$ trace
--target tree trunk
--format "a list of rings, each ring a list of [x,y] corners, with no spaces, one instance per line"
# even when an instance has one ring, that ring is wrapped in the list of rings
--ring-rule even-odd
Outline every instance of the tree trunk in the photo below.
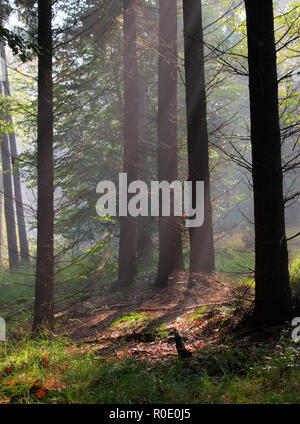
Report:
[[[178,179],[177,168],[177,69],[178,65],[177,52],[177,0],[159,0],[159,48],[158,71],[158,180],[172,182]],[[172,212],[170,217],[159,216],[159,260],[156,284],[159,287],[165,287],[168,283],[168,276],[176,270],[184,270],[184,265],[182,247],[182,243],[179,218],[173,217]]]
[[[9,260],[9,266],[11,270],[15,269],[19,264],[18,250],[15,221],[14,202],[12,182],[11,167],[9,144],[8,136],[5,129],[1,135],[1,149],[2,163],[3,183],[4,205],[5,218],[7,235],[7,240]],[[10,122],[7,113],[2,110],[1,109],[1,119],[6,122]],[[4,84],[5,83],[1,82],[1,95],[4,96]],[[4,47],[2,42],[1,44],[1,52]]]
[[[3,175],[1,172],[0,179],[0,258],[2,258],[2,254],[3,234],[3,221],[2,217],[3,211]]]
[[[145,182],[149,186],[151,178],[149,171],[150,167],[149,156],[149,147],[148,126],[147,111],[148,113],[147,102],[147,92],[146,79],[144,75],[139,77],[139,106],[138,123],[139,145],[139,156],[138,160],[139,166],[139,179]],[[146,217],[138,217],[137,257],[139,263],[143,266],[150,266],[153,262],[152,230],[152,221],[151,214]],[[150,204],[150,192],[149,194],[149,206]]]
[[[18,154],[17,153],[17,148],[16,139],[14,131],[10,131],[9,136],[10,148],[11,154],[11,158],[13,166],[13,179],[15,196],[16,206],[16,211],[18,226],[19,241],[20,247],[21,258],[22,262],[29,262],[29,250],[26,229],[24,213],[21,187],[20,178],[20,174],[17,161]],[[6,56],[5,49],[3,45],[1,45],[1,55],[3,59],[5,65],[5,69],[6,77],[4,84],[4,93],[6,97],[11,97],[9,82],[8,77]],[[13,124],[11,116],[9,116],[9,120],[11,127]]]
[[[127,173],[128,185],[133,181],[137,180],[138,176],[138,93],[137,66],[136,27],[136,21],[135,0],[124,0],[123,4],[124,32],[124,153],[123,172]],[[124,284],[131,283],[137,272],[137,219],[130,216],[121,217],[119,249],[119,283]],[[128,195],[128,203],[132,196]]]
[[[37,224],[37,252],[36,275],[35,300],[33,331],[39,331],[44,327],[50,328],[53,326],[54,314],[54,203],[53,140],[53,93],[52,70],[52,15],[51,0],[38,0],[38,43],[42,51],[38,59],[38,130],[37,153],[38,197]]]
[[[204,50],[203,37],[202,8],[200,0],[183,0],[184,26],[185,62],[186,90],[187,121],[188,141],[189,181],[193,181],[192,200],[193,207],[196,207],[196,181],[204,181],[204,224],[200,227],[190,228],[190,273],[201,272],[210,273],[215,270],[215,258],[213,242],[212,212],[210,190],[209,153],[209,145],[207,125],[207,114],[205,80]]]
[[[256,260],[255,267],[255,288],[256,292],[255,307],[255,317],[260,324],[276,323],[288,318],[291,310],[291,292],[289,283],[288,254],[285,227],[283,188],[283,180],[281,156],[281,142],[278,103],[278,89],[275,42],[274,37],[274,21],[272,0],[245,0],[247,20],[250,102],[251,120],[252,166],[254,195],[255,241]]]

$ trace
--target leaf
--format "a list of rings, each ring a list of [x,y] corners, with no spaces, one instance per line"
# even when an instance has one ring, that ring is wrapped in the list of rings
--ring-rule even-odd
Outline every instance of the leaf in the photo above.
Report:
[[[40,388],[35,394],[37,397],[41,399],[44,398],[47,393],[44,389]]]

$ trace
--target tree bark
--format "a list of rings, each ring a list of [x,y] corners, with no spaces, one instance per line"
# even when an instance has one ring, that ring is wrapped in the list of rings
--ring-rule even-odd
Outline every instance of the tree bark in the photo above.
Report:
[[[256,253],[255,264],[255,319],[262,324],[272,324],[288,319],[291,311],[291,292],[289,282],[288,255],[285,225],[280,130],[278,104],[278,87],[274,31],[273,0],[245,0],[247,20],[248,45],[249,79],[251,122],[252,165],[254,197],[255,234],[255,249]]]
[[[13,130],[9,132],[9,138],[12,164],[13,172],[13,178],[14,188],[16,207],[16,211],[18,226],[19,241],[20,247],[21,261],[27,263],[25,262],[29,262],[29,250],[26,229],[22,195],[20,179],[20,174],[17,162],[18,157],[16,139],[14,131]],[[6,78],[4,84],[4,93],[6,97],[11,97],[8,75],[7,68],[7,62],[6,58],[5,47],[1,44],[1,55],[3,59],[5,66]],[[13,125],[11,115],[9,115],[9,121],[12,127]]]
[[[212,273],[215,269],[215,256],[213,242],[212,212],[210,190],[209,153],[209,145],[207,125],[207,113],[205,79],[204,49],[203,36],[202,8],[201,0],[183,0],[184,28],[185,62],[186,92],[188,148],[189,181],[192,181],[192,203],[194,208],[196,204],[196,181],[204,181],[204,224],[200,227],[190,228],[190,273],[202,272],[207,273]]]
[[[1,172],[0,179],[0,258],[2,258],[2,254],[3,248],[2,250],[3,238],[3,221],[2,217],[3,211],[3,175]]]
[[[138,176],[138,91],[137,68],[136,26],[136,21],[135,0],[123,0],[123,7],[124,29],[124,149],[123,172],[127,173],[128,185],[133,181],[137,180]],[[130,284],[137,273],[137,219],[130,216],[121,217],[119,249],[119,284]],[[129,194],[128,202],[131,196]]]
[[[54,318],[54,207],[54,193],[53,148],[53,92],[52,69],[52,13],[51,0],[38,0],[38,43],[42,51],[38,59],[38,125],[37,158],[38,196],[37,225],[37,251],[36,274],[35,301],[33,331],[41,331],[44,327],[52,329]]]
[[[7,240],[9,260],[9,266],[11,270],[15,269],[19,265],[18,246],[17,242],[15,218],[14,205],[13,189],[12,184],[12,178],[9,143],[7,132],[5,130],[1,135],[1,149],[2,165],[3,183],[4,205],[5,220],[6,224]],[[9,121],[7,113],[2,110],[1,111],[1,119],[7,123]],[[4,96],[4,84],[5,83],[1,82],[1,95]],[[1,54],[4,47],[3,43],[1,43]]]
[[[139,101],[138,108],[139,106],[138,123],[139,145],[139,156],[138,160],[139,168],[139,179],[147,183],[148,187],[151,182],[149,155],[148,119],[147,95],[146,75],[139,75],[139,95],[138,99]],[[146,217],[138,217],[137,236],[137,255],[138,263],[144,266],[150,266],[153,262],[152,228],[152,218],[150,214]],[[150,206],[150,192],[148,197],[149,197],[148,203]]]
[[[177,158],[177,73],[178,69],[177,46],[177,0],[159,0],[159,48],[158,71],[158,180],[172,182],[178,179],[177,167],[178,163]],[[180,224],[180,220],[172,215],[168,217],[159,216],[159,259],[156,286],[161,287],[167,286],[169,275],[176,270],[184,270],[184,265]]]

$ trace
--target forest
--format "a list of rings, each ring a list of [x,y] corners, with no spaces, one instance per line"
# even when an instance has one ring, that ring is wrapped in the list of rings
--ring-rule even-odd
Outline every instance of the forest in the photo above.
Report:
[[[0,412],[12,404],[125,405],[106,418],[144,421],[143,412],[126,412],[126,405],[300,404],[300,109],[300,2],[289,0],[0,0]],[[189,410],[183,415],[166,417],[187,422],[191,417]],[[152,421],[164,419],[156,412]]]

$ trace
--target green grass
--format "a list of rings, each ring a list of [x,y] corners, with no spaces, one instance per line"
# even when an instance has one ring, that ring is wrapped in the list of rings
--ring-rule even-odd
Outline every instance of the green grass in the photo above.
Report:
[[[291,262],[290,269],[291,284],[292,283],[294,285],[300,286],[300,251],[298,251],[297,254],[295,254]]]
[[[135,327],[138,327],[142,325],[146,325],[152,318],[146,315],[141,314],[137,313],[129,313],[118,319],[113,322],[110,326],[110,328],[114,329],[118,328],[119,329],[125,328],[127,329],[131,329]]]
[[[232,347],[219,347],[196,354],[191,361],[182,361],[175,359],[162,362],[151,363],[127,357],[123,360],[98,356],[91,350],[82,350],[66,339],[49,339],[45,337],[40,341],[24,338],[13,344],[9,342],[0,344],[0,402],[9,401],[13,403],[101,403],[261,403],[300,403],[300,383],[299,352],[296,345],[283,345],[276,353],[268,351],[267,347],[263,346],[245,350]]]
[[[208,306],[203,306],[194,310],[194,315],[190,317],[187,321],[190,322],[196,321],[204,316],[204,312],[206,312],[208,308]]]
[[[239,282],[247,282],[253,276],[254,264],[254,252],[246,250],[242,238],[242,234],[234,234],[236,235],[226,237],[218,242],[215,247],[216,255],[216,268],[218,272],[223,273],[229,277],[234,281]]]

